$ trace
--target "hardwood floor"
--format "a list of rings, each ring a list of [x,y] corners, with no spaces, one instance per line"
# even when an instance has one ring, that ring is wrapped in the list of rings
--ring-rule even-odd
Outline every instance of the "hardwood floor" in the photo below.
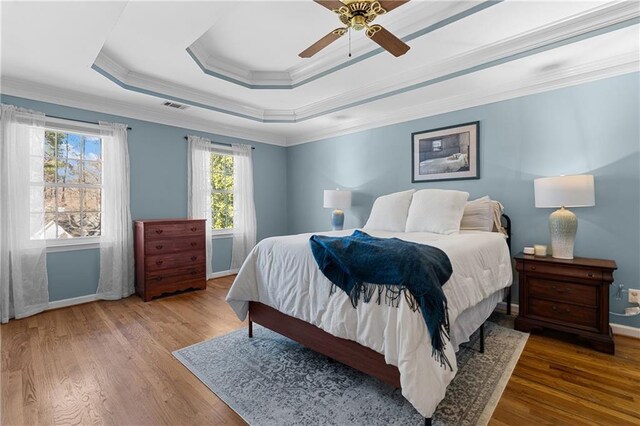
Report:
[[[1,379],[0,384],[0,425],[93,424],[158,424],[181,425],[244,424],[242,420],[172,356],[172,351],[228,332],[242,326],[223,299],[233,277],[211,280],[206,291],[193,292],[145,303],[135,296],[121,301],[92,303],[48,312],[0,326]],[[640,424],[640,340],[616,336],[616,356],[601,354],[586,347],[547,337],[532,335],[529,340],[491,421],[494,425],[587,424]]]

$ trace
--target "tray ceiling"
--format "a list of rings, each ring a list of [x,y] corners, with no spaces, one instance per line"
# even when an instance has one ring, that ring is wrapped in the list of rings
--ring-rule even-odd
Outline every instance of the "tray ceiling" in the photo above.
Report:
[[[348,57],[348,37],[342,38],[311,59],[298,58],[297,53],[340,24],[334,14],[311,1],[122,2],[94,2],[2,3],[2,92],[160,122],[273,143],[288,145],[391,123],[501,99],[638,70],[639,11],[637,2],[525,1],[413,1],[384,16],[378,22],[410,44],[411,50],[400,58],[393,57],[358,32],[352,34],[352,58]],[[184,110],[170,110],[162,105],[167,99],[190,106]]]

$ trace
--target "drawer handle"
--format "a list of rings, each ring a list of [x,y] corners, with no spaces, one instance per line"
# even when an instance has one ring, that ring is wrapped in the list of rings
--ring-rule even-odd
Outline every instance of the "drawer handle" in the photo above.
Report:
[[[157,229],[155,232],[158,234],[162,234],[163,232],[163,230],[161,229]]]
[[[191,275],[196,275],[197,273],[197,271],[191,271]]]
[[[163,245],[157,245],[156,248],[157,250],[161,250],[163,247]]]
[[[157,261],[156,260],[156,265],[162,265],[163,263],[163,261],[161,260]]]
[[[568,314],[572,311],[568,308],[565,308],[563,312]],[[557,312],[559,310],[557,306],[553,305],[555,306],[552,306],[552,310]]]
[[[198,244],[196,242],[192,242],[190,243],[192,247],[194,247]]]
[[[190,228],[192,232],[193,230],[193,232],[197,231],[198,228],[196,227],[192,227]]]
[[[159,282],[163,280],[165,278],[161,277],[159,277],[155,279],[157,280],[155,281]]]
[[[592,272],[590,272],[586,275],[591,278],[595,276],[594,275]]]
[[[536,269],[536,266],[532,266],[531,269],[533,271],[537,270]]]
[[[195,261],[197,258],[197,256],[192,256],[191,259],[193,261]]]

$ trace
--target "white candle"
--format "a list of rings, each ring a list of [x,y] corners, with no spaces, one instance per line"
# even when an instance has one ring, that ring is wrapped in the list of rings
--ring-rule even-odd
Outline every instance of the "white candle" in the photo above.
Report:
[[[545,245],[534,245],[534,249],[536,257],[537,256],[546,256],[547,254],[547,246]]]

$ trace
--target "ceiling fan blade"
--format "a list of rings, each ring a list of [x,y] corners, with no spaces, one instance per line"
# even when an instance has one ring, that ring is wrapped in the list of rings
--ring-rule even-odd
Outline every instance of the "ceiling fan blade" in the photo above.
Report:
[[[383,7],[382,8],[388,12],[404,4],[409,2],[411,0],[379,0],[379,4]]]
[[[380,25],[373,25],[367,30],[366,35],[383,48],[393,55],[397,57],[404,55],[410,48],[408,45]]]
[[[303,58],[307,58],[311,57],[323,49],[346,33],[347,29],[345,28],[339,28],[334,30],[313,44],[308,48],[298,55]]]
[[[317,3],[332,11],[335,10],[339,9],[345,5],[340,1],[338,0],[313,0]]]

